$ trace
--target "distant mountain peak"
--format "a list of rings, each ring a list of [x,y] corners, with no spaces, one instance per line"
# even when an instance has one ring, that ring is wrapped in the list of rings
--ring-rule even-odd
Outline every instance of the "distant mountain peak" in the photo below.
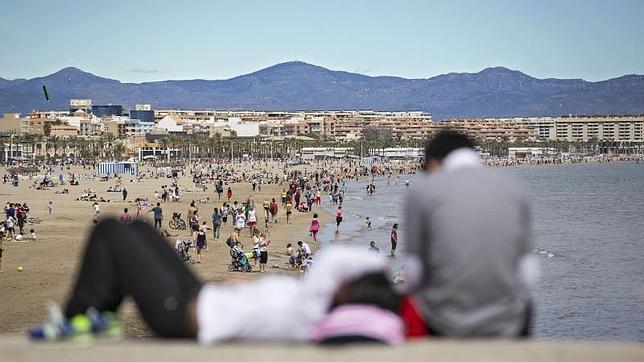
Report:
[[[311,69],[324,70],[328,71],[329,69],[316,65],[300,61],[294,60],[296,61],[289,61],[276,64],[262,69],[254,73],[267,71],[280,70],[284,70],[307,69]]]
[[[103,103],[121,104],[126,107],[139,103],[151,103],[155,108],[190,109],[321,110],[362,109],[385,110],[420,110],[431,114],[434,119],[533,116],[556,116],[564,114],[644,114],[644,76],[630,75],[603,81],[593,82],[534,78],[519,71],[499,66],[484,69],[477,73],[451,73],[424,79],[411,79],[381,76],[375,77],[349,72],[333,70],[298,60],[294,60],[273,65],[255,72],[224,80],[181,80],[138,83],[122,83],[116,80],[99,77],[75,67],[67,67],[47,76],[25,80],[0,80],[0,112],[28,112],[33,109],[46,110],[66,109],[71,98],[91,98],[96,104]],[[52,100],[47,103],[42,94],[42,84],[48,87]]]
[[[120,81],[102,77],[98,76],[75,67],[66,67],[56,72],[44,77],[36,78],[42,81],[47,80],[51,81],[68,82],[73,82],[77,85],[88,85],[93,82],[107,82],[120,83]]]
[[[89,75],[96,76],[91,73],[87,72],[75,67],[66,67],[56,72],[49,75],[49,76],[64,75]]]
[[[517,76],[528,77],[533,78],[528,75],[520,71],[507,68],[507,67],[498,66],[496,67],[490,67],[486,68],[476,74],[482,75],[491,76]]]

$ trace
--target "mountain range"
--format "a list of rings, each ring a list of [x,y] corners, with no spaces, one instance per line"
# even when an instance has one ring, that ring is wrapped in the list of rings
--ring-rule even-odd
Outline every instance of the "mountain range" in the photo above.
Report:
[[[9,80],[0,78],[0,113],[14,112],[27,113],[33,110],[66,110],[71,98],[92,99],[93,104],[121,104],[127,109],[139,103],[148,103],[157,109],[328,110],[378,110],[389,111],[420,110],[432,115],[433,119],[538,116],[555,116],[573,114],[644,114],[644,75],[628,75],[603,81],[591,82],[580,79],[538,79],[518,71],[500,67],[487,68],[477,73],[451,73],[424,79],[411,79],[388,76],[370,76],[342,71],[335,71],[307,63],[295,61],[278,64],[252,73],[224,80],[173,80],[138,83],[123,83],[117,80],[100,77],[73,67],[65,68],[55,73],[38,78]],[[42,88],[45,84],[51,99],[47,103]]]

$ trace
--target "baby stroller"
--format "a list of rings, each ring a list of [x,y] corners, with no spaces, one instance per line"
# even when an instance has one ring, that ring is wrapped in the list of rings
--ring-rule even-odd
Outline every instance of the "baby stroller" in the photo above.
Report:
[[[231,263],[228,267],[229,272],[236,271],[251,272],[253,268],[249,262],[248,258],[240,247],[232,240],[228,240],[227,243],[230,248]]]
[[[177,240],[176,245],[175,243],[175,248],[179,257],[181,261],[185,262],[189,262],[190,264],[194,264],[197,262],[196,261],[189,252],[189,248],[194,247],[192,244],[192,240]]]

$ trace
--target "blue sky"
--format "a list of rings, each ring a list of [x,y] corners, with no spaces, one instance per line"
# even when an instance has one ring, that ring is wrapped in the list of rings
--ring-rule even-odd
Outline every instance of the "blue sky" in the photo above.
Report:
[[[98,75],[133,82],[167,79],[222,79],[254,71],[283,61],[300,60],[330,68],[374,75],[392,75],[413,78],[425,78],[448,72],[476,72],[490,66],[505,66],[541,78],[553,77],[601,80],[625,74],[644,74],[644,0],[484,0],[408,1],[264,0],[250,1],[184,0],[180,1],[150,0],[0,0],[0,78],[29,78],[49,74],[67,66],[74,66]]]

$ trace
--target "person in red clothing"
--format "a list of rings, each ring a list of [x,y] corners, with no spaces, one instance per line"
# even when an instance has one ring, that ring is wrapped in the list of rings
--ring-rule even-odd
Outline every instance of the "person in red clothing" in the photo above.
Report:
[[[314,212],[313,218],[311,222],[310,228],[309,230],[312,237],[314,243],[317,243],[317,235],[320,229],[320,224],[318,218],[318,214]]]
[[[279,208],[275,198],[272,198],[272,200],[270,204],[269,209],[271,217],[271,221],[274,221],[276,224],[277,222],[277,217]]]

